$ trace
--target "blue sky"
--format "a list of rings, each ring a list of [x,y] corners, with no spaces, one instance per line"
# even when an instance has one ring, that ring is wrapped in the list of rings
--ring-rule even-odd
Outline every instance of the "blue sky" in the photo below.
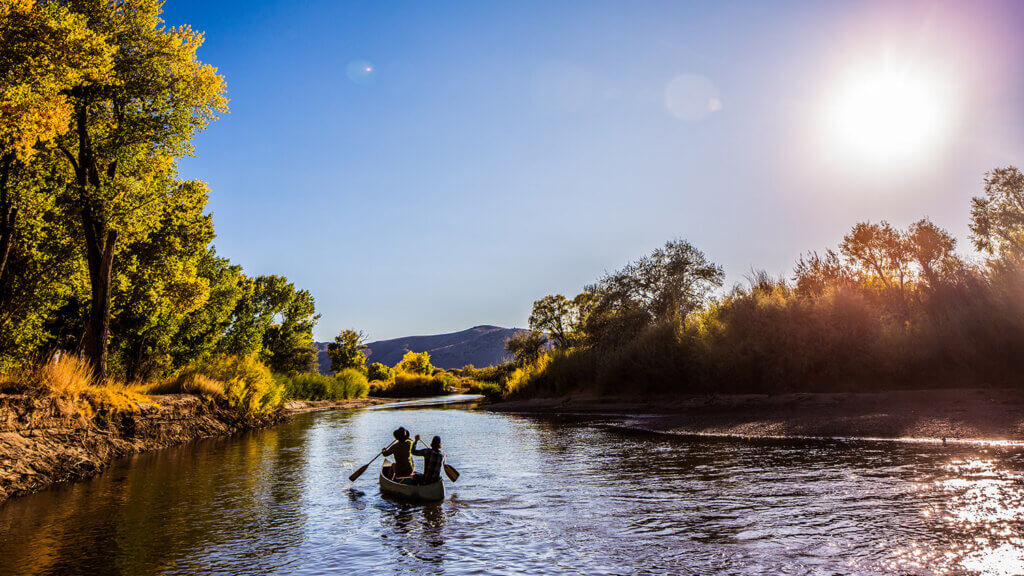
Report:
[[[1024,10],[1010,2],[213,2],[171,0],[164,6],[169,25],[189,24],[207,34],[200,56],[227,77],[231,111],[197,139],[197,156],[182,162],[182,175],[208,181],[220,252],[253,274],[282,274],[314,295],[322,315],[316,337],[329,340],[340,328],[364,329],[372,339],[459,330],[476,324],[525,325],[533,301],[549,292],[568,294],[675,237],[686,238],[725,267],[730,285],[754,269],[789,275],[799,254],[836,244],[857,220],[885,220],[903,226],[926,215],[959,237],[966,254],[969,198],[980,191],[984,170],[1023,161],[1024,42],[1015,30]],[[907,115],[898,108],[894,122],[853,116],[857,155],[829,132],[830,116],[847,118],[848,97],[894,62],[902,75],[921,80],[898,103],[933,115],[922,117],[929,130],[914,140],[912,129],[889,133]],[[910,130],[912,154],[889,153]]]

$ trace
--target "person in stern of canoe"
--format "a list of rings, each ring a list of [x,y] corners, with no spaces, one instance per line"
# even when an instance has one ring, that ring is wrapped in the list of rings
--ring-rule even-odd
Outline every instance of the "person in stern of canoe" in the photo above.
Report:
[[[414,474],[414,483],[424,485],[431,484],[440,480],[440,476],[444,461],[444,455],[441,451],[442,444],[439,436],[434,436],[432,440],[429,448],[413,449],[411,454],[424,458],[424,470],[422,474],[418,473]],[[420,441],[420,435],[416,435],[414,444]]]
[[[412,459],[413,443],[410,439],[410,434],[404,427],[400,427],[393,432],[396,441],[382,451],[382,456],[394,456],[393,475],[393,479],[398,479],[412,476],[414,472],[414,464]]]

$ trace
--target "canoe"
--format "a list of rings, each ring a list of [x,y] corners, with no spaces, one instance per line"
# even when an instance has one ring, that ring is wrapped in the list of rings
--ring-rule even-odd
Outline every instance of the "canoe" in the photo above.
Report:
[[[382,467],[379,479],[381,494],[413,501],[431,502],[444,500],[445,496],[445,491],[442,479],[436,482],[428,485],[419,485],[405,484],[392,481],[384,474],[388,466]]]

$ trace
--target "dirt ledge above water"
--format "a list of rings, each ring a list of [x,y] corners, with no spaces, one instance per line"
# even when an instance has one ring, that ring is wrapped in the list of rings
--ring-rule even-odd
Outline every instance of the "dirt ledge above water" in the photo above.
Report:
[[[240,420],[235,413],[191,395],[152,396],[152,402],[140,404],[136,411],[88,414],[72,403],[51,398],[37,398],[21,395],[0,394],[0,503],[11,497],[32,493],[56,483],[79,480],[97,474],[114,460],[131,454],[173,446],[197,439],[229,435],[245,430],[269,426],[295,414],[343,408],[356,408],[397,401],[395,399],[369,398],[340,401],[289,401],[278,413],[255,422]]]
[[[687,395],[645,398],[602,397],[586,395],[504,402],[485,406],[489,410],[514,413],[607,415],[621,417],[620,426],[659,433],[775,437],[909,438],[963,440],[1024,441],[1024,390],[972,389],[937,389],[867,393],[810,393],[767,395]]]

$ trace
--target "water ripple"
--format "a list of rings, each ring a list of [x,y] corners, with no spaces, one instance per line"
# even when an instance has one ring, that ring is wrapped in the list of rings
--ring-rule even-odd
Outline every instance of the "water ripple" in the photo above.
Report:
[[[405,409],[311,414],[270,430],[134,457],[91,481],[50,490],[0,506],[0,573],[20,575],[134,574],[142,575],[359,574],[462,575],[485,574],[794,574],[881,574],[1013,576],[1024,573],[1024,450],[1020,445],[839,442],[651,437],[616,431],[587,420],[524,417],[412,406]],[[413,505],[380,498],[373,467],[354,486],[346,479],[349,472],[371,458],[398,424],[425,435],[441,434],[451,461],[463,475],[442,505]]]

